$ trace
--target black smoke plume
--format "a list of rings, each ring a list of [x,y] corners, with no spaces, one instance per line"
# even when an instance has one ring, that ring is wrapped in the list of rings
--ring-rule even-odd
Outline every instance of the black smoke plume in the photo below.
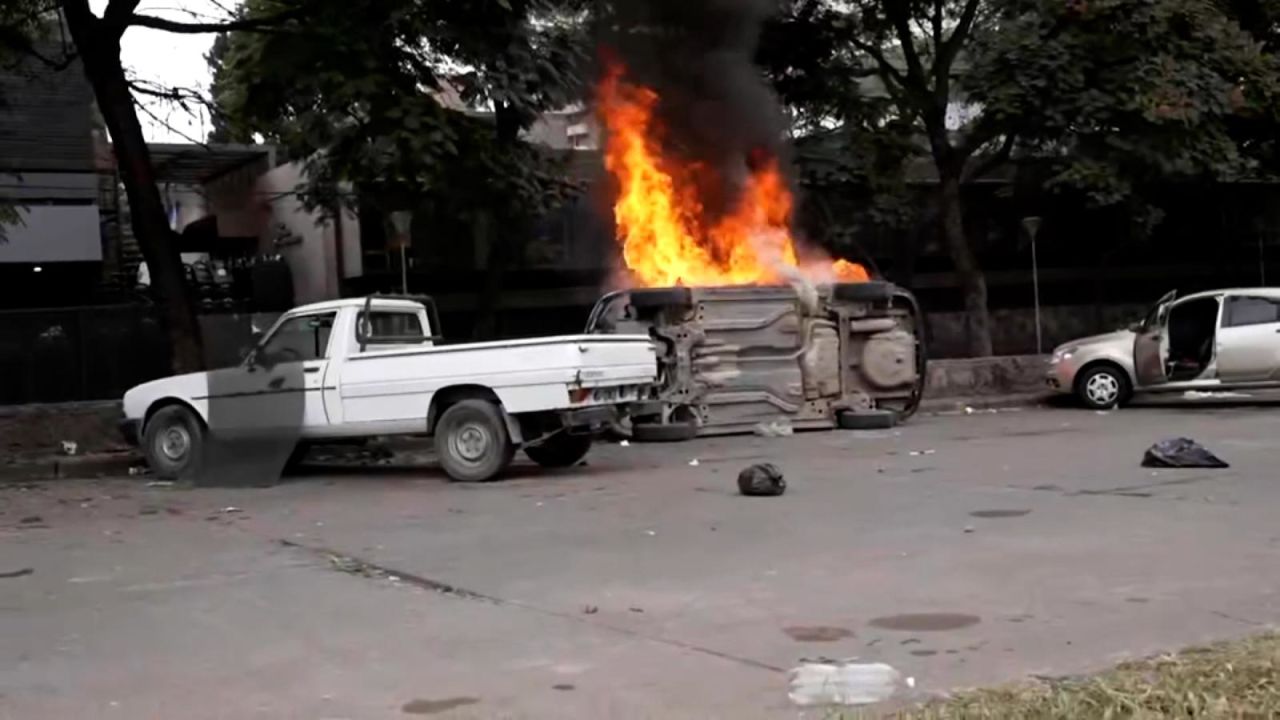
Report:
[[[619,61],[625,66],[625,80],[652,88],[660,95],[657,116],[661,124],[663,153],[693,167],[710,220],[732,209],[750,167],[761,161],[776,158],[784,171],[788,168],[785,143],[786,119],[776,96],[753,61],[764,21],[777,9],[776,0],[612,0],[604,16],[600,35],[604,65]]]

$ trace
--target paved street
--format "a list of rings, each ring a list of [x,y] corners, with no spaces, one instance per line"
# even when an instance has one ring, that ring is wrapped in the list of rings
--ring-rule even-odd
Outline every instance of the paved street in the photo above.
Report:
[[[796,717],[787,695],[787,671],[805,657],[851,658],[888,663],[915,680],[902,699],[1037,674],[1072,674],[1106,666],[1122,658],[1258,631],[1280,620],[1279,475],[1275,466],[1280,414],[1273,406],[1195,409],[1135,408],[1104,414],[1062,408],[919,418],[894,432],[806,434],[782,439],[747,437],[665,446],[601,447],[586,467],[551,474],[523,466],[506,482],[472,486],[447,483],[432,467],[321,470],[270,489],[178,489],[147,486],[143,477],[0,488],[0,719],[57,718],[395,718],[400,717],[623,718]],[[1233,464],[1230,470],[1155,471],[1138,467],[1143,452],[1155,439],[1193,436]],[[781,499],[737,496],[736,471],[756,459],[774,461],[791,484]]]

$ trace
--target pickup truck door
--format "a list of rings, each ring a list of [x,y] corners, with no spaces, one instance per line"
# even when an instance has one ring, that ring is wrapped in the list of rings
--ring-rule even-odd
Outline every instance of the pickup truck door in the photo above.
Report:
[[[328,349],[336,312],[323,312],[289,317],[282,321],[257,349],[250,369],[250,407],[270,424],[278,426],[297,424],[302,431],[328,426],[323,395],[328,366]]]
[[[1225,383],[1260,382],[1280,378],[1280,301],[1271,298],[1246,295],[1236,295],[1225,298],[1216,343],[1218,377]]]
[[[1150,312],[1135,336],[1133,352],[1135,372],[1139,387],[1148,387],[1162,384],[1168,379],[1165,364],[1167,350],[1166,325],[1170,308],[1177,292],[1170,292],[1163,297]]]

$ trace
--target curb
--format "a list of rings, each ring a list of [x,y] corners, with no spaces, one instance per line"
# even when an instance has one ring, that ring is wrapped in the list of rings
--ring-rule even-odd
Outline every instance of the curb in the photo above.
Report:
[[[71,456],[20,462],[8,465],[0,465],[0,482],[30,480],[81,479],[92,479],[104,476],[128,476],[130,468],[142,462],[141,456],[133,452],[105,453],[77,457]]]
[[[921,403],[920,413],[940,415],[945,414],[963,414],[970,410],[994,410],[1044,405],[1053,396],[1047,392],[1029,393],[989,396],[954,397],[926,399]]]

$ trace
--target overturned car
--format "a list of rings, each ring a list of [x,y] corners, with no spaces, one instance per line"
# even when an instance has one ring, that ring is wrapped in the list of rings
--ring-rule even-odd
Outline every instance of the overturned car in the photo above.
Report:
[[[587,333],[649,334],[658,345],[659,379],[652,392],[631,408],[630,434],[638,441],[675,441],[701,436],[743,433],[781,420],[793,429],[867,429],[888,427],[916,412],[924,387],[926,360],[919,305],[909,292],[885,281],[823,285],[647,288],[615,292],[600,299],[588,320]]]

